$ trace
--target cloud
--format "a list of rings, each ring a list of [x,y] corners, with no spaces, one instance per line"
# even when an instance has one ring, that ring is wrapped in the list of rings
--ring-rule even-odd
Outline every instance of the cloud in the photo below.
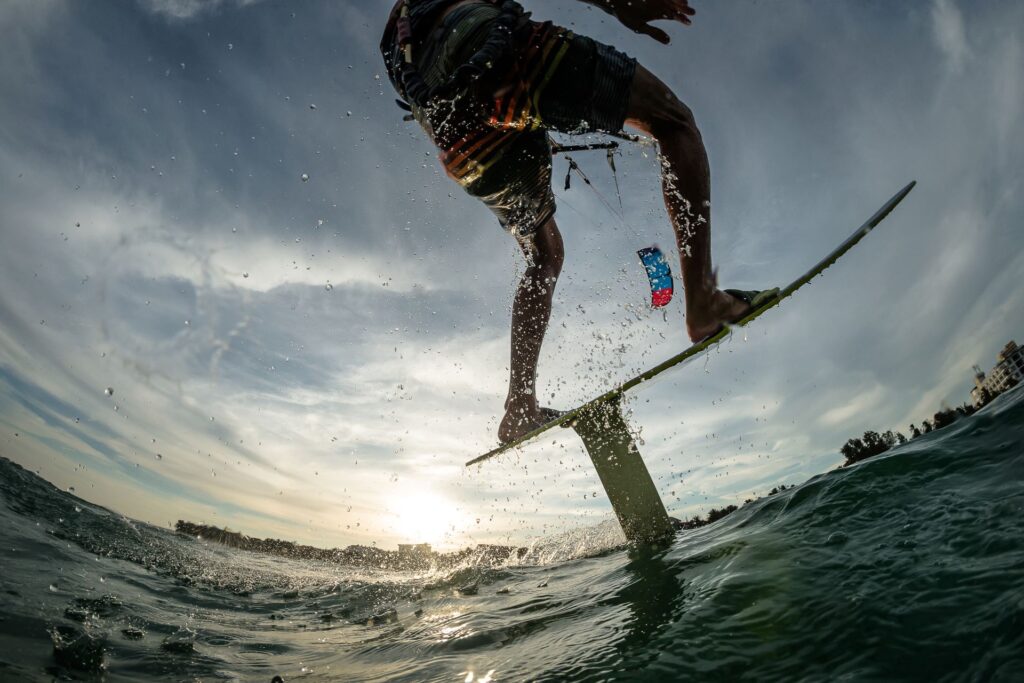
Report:
[[[230,9],[245,7],[263,0],[139,0],[140,5],[147,11],[173,19],[180,20],[190,20],[202,14],[214,12],[226,6]]]
[[[934,37],[938,46],[945,56],[950,67],[955,72],[960,72],[971,55],[970,47],[967,38],[962,15],[954,0],[934,0],[931,12]]]
[[[463,525],[450,542],[523,539],[607,520],[610,510],[579,440],[566,430],[478,470],[461,463],[493,446],[507,378],[509,303],[523,261],[487,210],[444,177],[429,141],[396,110],[375,46],[389,3],[313,3],[165,2],[9,4],[0,9],[0,37],[14,55],[0,66],[0,168],[0,365],[19,373],[0,409],[20,460],[118,510],[160,524],[183,516],[323,545],[398,540],[395,501],[422,490],[457,505]],[[714,167],[714,250],[724,286],[749,288],[789,282],[847,236],[872,210],[913,176],[919,187],[879,230],[797,296],[699,359],[632,394],[628,406],[652,475],[678,515],[734,501],[835,465],[842,442],[866,429],[884,430],[926,417],[943,401],[966,401],[972,363],[989,359],[1022,325],[1020,231],[1024,211],[1015,141],[1021,137],[1019,2],[990,2],[971,15],[970,38],[954,3],[937,2],[931,15],[895,4],[875,7],[799,0],[777,6],[716,3],[670,49],[631,35],[598,13],[562,3],[536,11],[635,53],[695,109]],[[682,290],[666,313],[650,311],[636,248],[672,240],[650,151],[625,145],[618,166],[625,221],[612,216],[586,185],[558,192],[567,257],[541,362],[538,390],[546,403],[569,408],[685,348]],[[576,158],[613,207],[616,187],[602,157]],[[951,66],[936,70],[936,41]]]
[[[824,425],[832,427],[846,423],[852,418],[862,413],[870,411],[881,402],[886,392],[884,387],[877,385],[868,390],[862,389],[856,391],[854,400],[844,405],[839,405],[825,412],[820,416],[819,421]]]

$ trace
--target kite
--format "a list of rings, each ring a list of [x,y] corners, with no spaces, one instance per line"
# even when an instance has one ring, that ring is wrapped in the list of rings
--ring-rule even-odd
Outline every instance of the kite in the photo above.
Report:
[[[641,249],[637,252],[646,271],[649,279],[651,291],[651,307],[660,308],[666,305],[671,301],[674,289],[671,270],[661,250],[656,246]]]

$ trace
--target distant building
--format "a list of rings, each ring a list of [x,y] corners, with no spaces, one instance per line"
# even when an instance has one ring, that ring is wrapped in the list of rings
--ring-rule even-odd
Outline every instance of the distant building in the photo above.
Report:
[[[975,365],[975,386],[971,391],[972,400],[975,406],[981,406],[984,402],[983,396],[986,392],[991,396],[995,396],[1024,381],[1024,350],[1011,340],[997,355],[997,364],[986,374],[979,367]]]
[[[428,543],[423,543],[419,544],[399,544],[398,547],[400,556],[415,556],[425,554],[429,554],[431,551],[431,545]]]
[[[398,544],[398,560],[400,565],[404,567],[414,568],[421,567],[428,565],[433,558],[433,552],[429,543],[423,543],[419,544]]]

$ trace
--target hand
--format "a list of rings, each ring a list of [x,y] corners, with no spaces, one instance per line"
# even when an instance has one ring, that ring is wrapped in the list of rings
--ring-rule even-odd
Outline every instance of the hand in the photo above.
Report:
[[[690,25],[693,21],[689,18],[695,15],[695,10],[688,5],[688,0],[608,0],[608,4],[614,15],[627,27],[635,32],[647,35],[663,44],[667,44],[671,41],[669,35],[661,29],[651,26],[650,22],[657,20],[669,20],[678,21],[685,25]]]

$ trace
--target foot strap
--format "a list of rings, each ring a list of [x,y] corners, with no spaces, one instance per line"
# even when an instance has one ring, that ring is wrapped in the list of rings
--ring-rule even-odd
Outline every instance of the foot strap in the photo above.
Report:
[[[764,290],[747,290],[727,289],[723,291],[728,294],[746,303],[751,306],[752,310],[756,310],[777,297],[780,291],[778,287]]]

